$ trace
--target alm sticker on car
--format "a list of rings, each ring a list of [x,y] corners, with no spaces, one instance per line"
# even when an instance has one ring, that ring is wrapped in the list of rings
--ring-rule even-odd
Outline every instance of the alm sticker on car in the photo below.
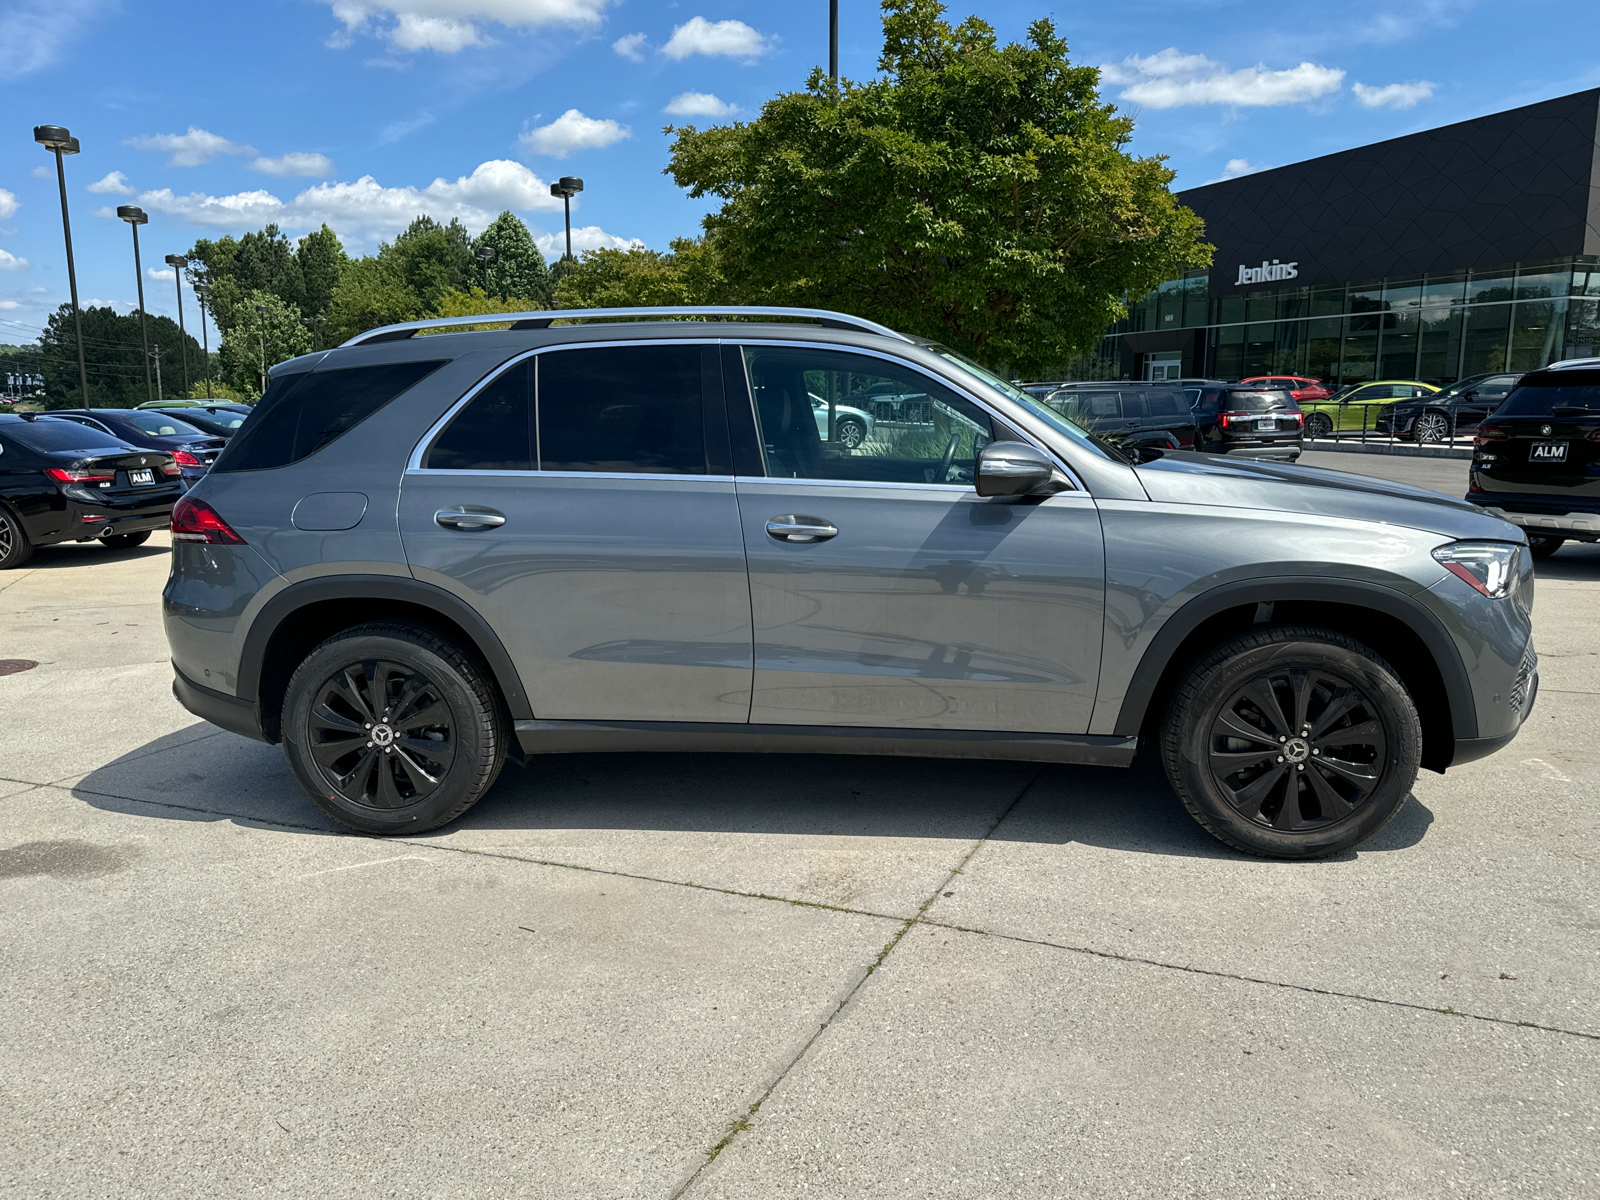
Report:
[[[1530,445],[1529,456],[1529,462],[1565,462],[1567,458],[1568,442],[1538,442]]]

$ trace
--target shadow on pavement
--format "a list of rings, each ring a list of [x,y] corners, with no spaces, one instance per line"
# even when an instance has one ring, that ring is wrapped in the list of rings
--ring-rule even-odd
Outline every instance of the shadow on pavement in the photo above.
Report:
[[[1538,579],[1585,581],[1600,581],[1600,544],[1590,543],[1567,542],[1549,558],[1540,561],[1535,565]]]
[[[23,566],[23,570],[47,570],[78,567],[90,567],[112,562],[122,562],[169,555],[169,549],[165,544],[153,545],[147,543],[137,547],[115,550],[94,541],[85,543],[62,543],[36,548],[32,556]]]
[[[992,835],[997,840],[1057,844],[1078,843],[1134,853],[1244,859],[1206,834],[1183,809],[1152,758],[1128,770],[1019,763],[855,756],[653,753],[560,755],[535,759],[525,768],[509,762],[492,791],[464,817],[434,834],[443,837],[474,831],[616,830],[845,838],[967,838],[981,835],[997,817],[1012,810]],[[280,750],[227,733],[201,734],[197,725],[154,741],[88,774],[72,791],[79,800],[112,811],[177,820],[267,822],[319,833],[341,832],[299,789]],[[1421,841],[1433,817],[1414,797],[1387,828],[1361,848],[1365,852],[1405,848]]]

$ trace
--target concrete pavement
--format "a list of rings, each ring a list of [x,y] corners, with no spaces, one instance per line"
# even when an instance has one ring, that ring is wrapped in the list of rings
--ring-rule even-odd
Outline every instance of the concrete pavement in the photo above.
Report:
[[[459,825],[400,842],[337,833],[295,787],[280,752],[199,724],[172,701],[157,599],[166,564],[159,538],[137,552],[61,547],[0,578],[0,657],[37,659],[38,669],[0,678],[0,799],[9,818],[0,852],[0,1197],[292,1195],[434,1197],[567,1196],[1588,1197],[1600,1190],[1600,908],[1597,883],[1600,549],[1569,546],[1541,566],[1536,620],[1544,686],[1530,727],[1500,756],[1419,781],[1412,802],[1380,837],[1336,861],[1282,865],[1236,856],[1203,834],[1148,765],[1129,771],[859,758],[668,755],[559,757],[507,773]],[[1417,474],[1459,463],[1345,454],[1336,466],[1457,490]]]

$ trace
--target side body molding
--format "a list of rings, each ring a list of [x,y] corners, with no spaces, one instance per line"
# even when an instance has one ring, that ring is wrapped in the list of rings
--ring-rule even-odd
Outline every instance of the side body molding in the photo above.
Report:
[[[1209,618],[1229,609],[1260,602],[1309,602],[1339,604],[1374,610],[1399,620],[1419,637],[1439,670],[1448,700],[1456,740],[1478,737],[1478,722],[1471,684],[1460,652],[1440,619],[1410,595],[1376,584],[1357,581],[1299,577],[1266,577],[1220,585],[1190,600],[1163,624],[1137,666],[1117,718],[1115,734],[1127,737],[1137,735],[1165,668],[1188,635]]]
[[[344,600],[367,600],[400,602],[432,611],[463,629],[497,680],[513,720],[529,720],[535,717],[518,673],[498,636],[474,609],[444,589],[409,578],[384,575],[351,575],[309,579],[286,587],[265,604],[253,622],[244,643],[238,673],[238,694],[243,700],[256,701],[266,653],[274,634],[294,612],[320,602]]]

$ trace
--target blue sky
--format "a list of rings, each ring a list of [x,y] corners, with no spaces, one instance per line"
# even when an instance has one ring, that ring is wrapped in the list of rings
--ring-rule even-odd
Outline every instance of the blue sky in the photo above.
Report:
[[[0,341],[23,341],[68,294],[53,158],[30,141],[33,124],[66,124],[85,148],[66,163],[82,301],[131,307],[136,290],[127,227],[108,214],[119,203],[140,203],[151,215],[141,234],[150,311],[174,312],[174,284],[159,260],[202,237],[242,232],[275,219],[292,235],[327,220],[356,252],[369,251],[423,210],[477,227],[502,208],[516,209],[554,255],[562,219],[547,183],[567,173],[587,181],[573,215],[579,248],[641,241],[654,249],[697,229],[703,209],[664,177],[667,122],[702,124],[755,113],[768,96],[800,86],[812,65],[826,62],[826,0],[774,4],[729,0],[652,4],[636,0],[161,0],[0,0],[0,51],[7,75],[0,158]],[[1021,38],[1030,19],[1052,16],[1078,62],[1104,66],[1103,92],[1137,117],[1136,152],[1169,155],[1181,188],[1599,85],[1600,59],[1577,35],[1574,6],[1543,0],[1311,3],[1298,0],[1146,0],[1135,8],[989,0],[952,6],[954,19],[976,10],[1007,39]],[[873,73],[881,43],[878,5],[870,0],[842,0],[842,72],[858,79]]]

